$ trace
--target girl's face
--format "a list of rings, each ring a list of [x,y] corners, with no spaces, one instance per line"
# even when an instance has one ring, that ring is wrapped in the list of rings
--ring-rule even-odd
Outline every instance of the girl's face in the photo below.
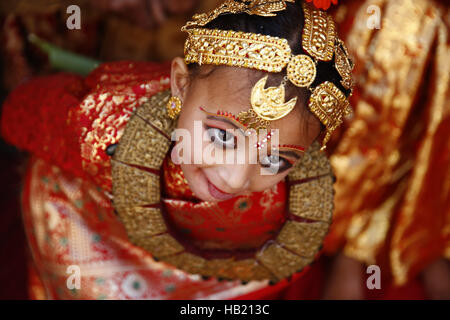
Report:
[[[266,136],[260,135],[252,138],[246,137],[235,121],[226,117],[213,116],[219,111],[227,112],[237,116],[241,112],[251,109],[250,99],[251,91],[255,81],[251,80],[254,76],[249,69],[228,67],[217,70],[205,78],[199,77],[190,82],[187,68],[182,58],[176,58],[173,63],[171,80],[172,94],[179,97],[183,102],[177,128],[186,130],[193,137],[201,132],[202,143],[190,143],[191,147],[189,164],[180,164],[184,174],[191,189],[200,200],[214,202],[223,201],[240,195],[267,190],[276,185],[286,177],[303,155],[301,148],[307,149],[315,140],[320,132],[320,122],[300,109],[304,108],[304,101],[299,100],[294,110],[284,118],[271,122],[270,129],[278,130],[280,145],[293,145],[299,148],[279,148],[278,157],[271,156],[274,150],[269,146],[264,154],[259,154],[254,145],[255,138],[261,143]],[[204,157],[215,152],[223,152],[223,157],[219,157],[222,161],[213,162],[209,159],[203,159],[200,164],[195,164],[194,157],[200,154]],[[236,160],[239,156],[241,161],[224,162],[228,152],[232,152]],[[172,152],[173,161],[178,163],[177,152]],[[241,142],[246,142],[243,148]],[[250,148],[255,148],[252,153]]]

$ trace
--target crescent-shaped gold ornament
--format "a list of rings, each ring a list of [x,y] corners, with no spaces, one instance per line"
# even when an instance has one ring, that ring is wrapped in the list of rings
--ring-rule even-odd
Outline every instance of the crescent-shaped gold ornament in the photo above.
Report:
[[[288,115],[294,108],[297,102],[297,97],[293,98],[289,102],[285,102],[285,88],[283,83],[278,87],[273,87],[265,88],[267,82],[268,76],[263,77],[265,78],[260,79],[252,89],[251,98],[251,104],[253,109],[258,116],[264,120],[273,121],[280,119]]]

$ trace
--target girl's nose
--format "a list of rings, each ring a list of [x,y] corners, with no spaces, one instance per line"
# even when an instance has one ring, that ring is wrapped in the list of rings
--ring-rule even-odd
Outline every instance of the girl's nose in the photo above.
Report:
[[[220,171],[220,175],[223,180],[229,188],[228,192],[232,193],[236,193],[248,190],[250,186],[250,181],[252,166],[248,164],[242,165],[236,165],[223,167],[223,170]]]

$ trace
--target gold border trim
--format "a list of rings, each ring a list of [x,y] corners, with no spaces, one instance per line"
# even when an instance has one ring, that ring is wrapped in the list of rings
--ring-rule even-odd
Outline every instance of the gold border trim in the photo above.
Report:
[[[203,29],[193,29],[187,31],[189,35],[185,45],[185,60],[186,64],[194,63],[203,64],[224,65],[228,66],[250,68],[263,71],[274,72],[280,72],[286,67],[290,60],[291,56],[291,49],[287,40],[276,37],[267,36],[258,34],[230,31]]]

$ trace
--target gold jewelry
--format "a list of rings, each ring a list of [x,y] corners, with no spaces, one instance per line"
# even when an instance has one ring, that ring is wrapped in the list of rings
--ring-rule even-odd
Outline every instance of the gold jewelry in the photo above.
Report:
[[[283,118],[293,110],[297,102],[297,97],[296,97],[285,103],[285,87],[283,83],[278,87],[273,87],[265,88],[268,76],[265,76],[256,83],[252,90],[251,97],[251,104],[253,109],[258,116],[264,120],[273,121]]]
[[[221,15],[226,14],[236,14],[245,13],[251,15],[255,15],[267,17],[276,16],[276,12],[282,11],[286,9],[286,2],[294,3],[296,0],[281,0],[277,1],[259,0],[253,0],[244,2],[232,0],[227,0],[221,5],[219,7],[208,13],[194,15],[193,20],[188,22],[180,31],[186,31],[189,29],[199,27],[203,27],[210,22],[214,20]]]
[[[280,72],[288,66],[288,78],[295,85],[302,87],[307,87],[315,80],[316,74],[316,69],[315,64],[310,57],[304,55],[292,56],[291,49],[287,40],[275,37],[249,33],[230,31],[202,29],[187,30],[188,36],[185,46],[185,61],[188,65],[191,63],[221,65],[249,68],[262,71],[273,72]]]
[[[176,118],[179,114],[181,111],[182,103],[181,99],[175,96],[172,96],[169,100],[166,107],[167,107],[167,111],[170,118],[172,119],[176,119]]]
[[[287,40],[274,37],[241,32],[203,29],[193,29],[187,30],[188,38],[185,44],[185,62],[188,63],[223,65],[248,68],[264,71],[273,72],[280,72],[285,68],[289,61],[291,56],[291,49]]]
[[[345,95],[331,82],[326,81],[314,89],[309,101],[309,108],[320,120],[326,127],[326,135],[323,141],[323,145],[322,150],[324,150],[326,143],[330,140],[332,132],[342,124],[344,116],[348,115],[351,111],[350,105]]]
[[[314,82],[317,73],[316,69],[316,65],[310,57],[306,55],[299,55],[293,57],[289,63],[287,70],[287,77],[292,83],[298,87],[309,87]]]
[[[185,45],[185,59],[186,63],[222,65],[248,68],[263,71],[277,73],[283,71],[286,67],[287,79],[296,86],[307,88],[314,93],[309,104],[311,110],[327,128],[327,133],[322,146],[330,139],[331,134],[343,121],[343,115],[348,112],[349,104],[344,94],[335,86],[326,85],[310,88],[317,76],[317,64],[321,61],[331,61],[335,56],[335,67],[342,78],[341,84],[351,91],[354,85],[351,74],[354,67],[344,43],[337,37],[335,23],[328,14],[305,3],[303,7],[305,21],[302,38],[302,47],[307,54],[293,55],[288,40],[259,34],[201,28],[223,14],[232,14],[245,13],[250,15],[275,16],[277,12],[285,10],[288,2],[296,1],[279,1],[267,2],[267,0],[240,1],[228,0],[216,9],[209,13],[194,16],[193,21],[187,23],[181,30],[188,32],[188,38]],[[285,92],[284,87],[272,88],[264,88],[268,77],[264,77],[256,83],[252,91],[251,102],[253,111],[242,114],[244,118],[256,127],[261,127],[262,121],[275,121],[288,115],[295,106],[296,100],[284,101]],[[324,102],[328,106],[321,108],[327,112],[320,112],[317,104]],[[329,103],[329,101],[339,101],[339,103]]]
[[[263,119],[258,116],[253,109],[251,109],[247,111],[243,111],[238,114],[239,121],[245,125],[248,129],[252,129],[256,131],[262,130],[266,130],[268,129],[270,125],[270,121],[266,120]]]
[[[159,172],[172,143],[170,137],[176,125],[176,121],[169,118],[165,107],[171,93],[167,91],[153,96],[149,102],[139,107],[128,123],[112,160],[113,196],[113,205],[125,227],[129,238],[132,243],[148,251],[153,257],[188,273],[234,280],[239,279],[243,281],[266,280],[279,281],[299,271],[313,261],[330,226],[333,208],[333,182],[331,166],[325,154],[319,152],[319,145],[315,144],[304,155],[289,176],[290,191],[289,196],[289,212],[291,216],[274,239],[267,242],[263,249],[258,250],[251,256],[245,259],[229,258],[207,259],[190,251],[171,235],[161,208],[161,189]]]
[[[343,41],[338,39],[336,44],[335,51],[335,65],[336,69],[342,78],[341,84],[348,90],[352,90],[354,86],[354,82],[352,76],[352,72],[354,68],[354,64],[349,57],[348,50]]]
[[[333,57],[336,38],[336,30],[334,22],[331,17],[325,12],[314,8],[304,3],[303,8],[305,21],[303,30],[302,43],[303,49],[316,60],[327,61],[331,61]]]

